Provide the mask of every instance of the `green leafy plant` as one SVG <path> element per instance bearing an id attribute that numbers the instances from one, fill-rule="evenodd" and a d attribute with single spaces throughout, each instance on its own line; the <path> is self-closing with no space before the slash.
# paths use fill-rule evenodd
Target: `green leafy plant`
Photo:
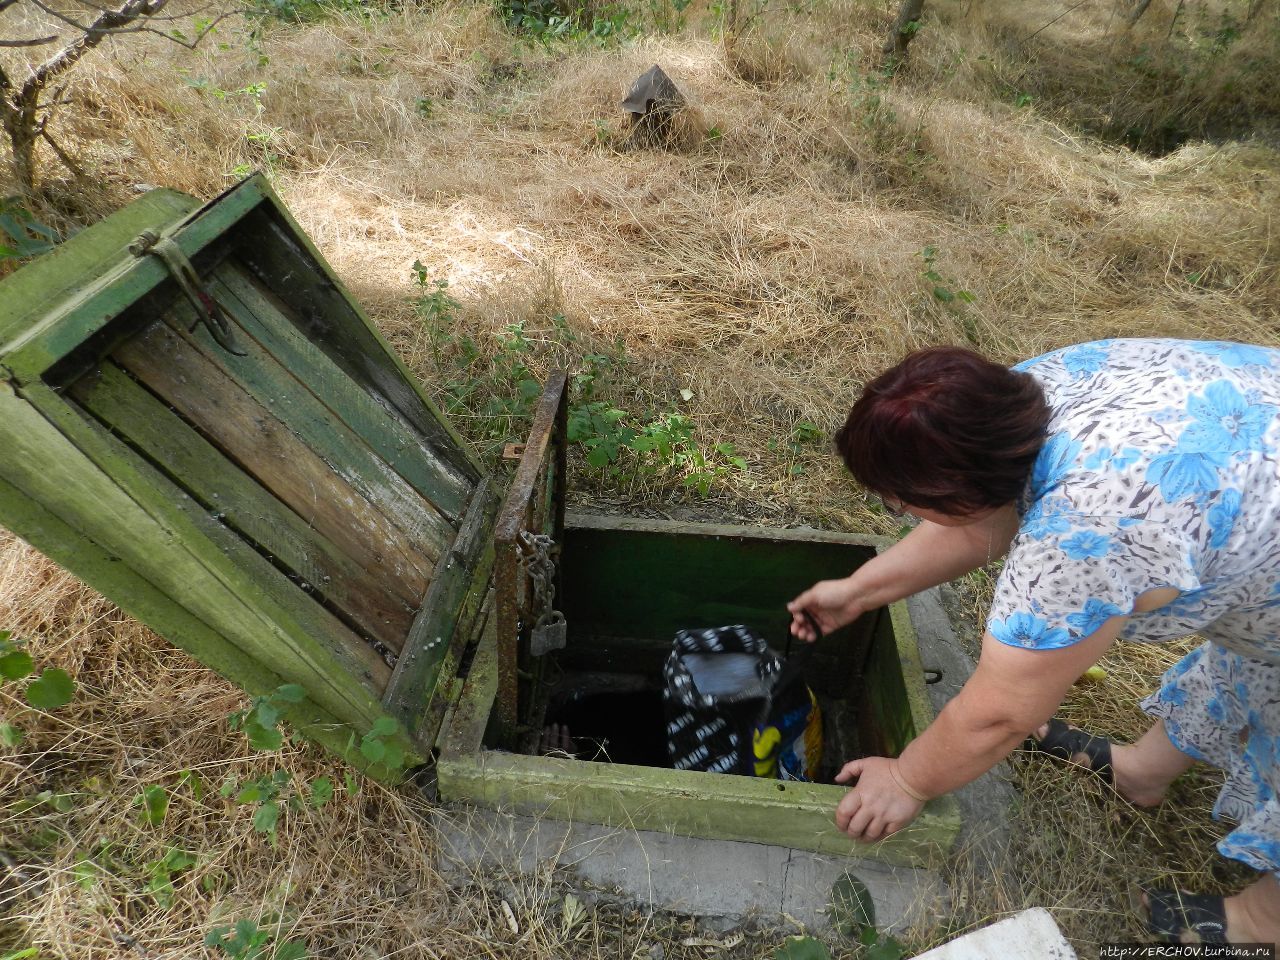
<path id="1" fill-rule="evenodd" d="M 232 926 L 222 926 L 214 928 L 205 937 L 205 945 L 219 949 L 232 960 L 304 960 L 309 954 L 305 943 L 300 940 L 287 940 L 277 944 L 273 943 L 276 935 L 268 929 L 260 928 L 256 922 L 248 919 L 241 919 Z"/>
<path id="2" fill-rule="evenodd" d="M 24 697 L 29 705 L 39 710 L 48 711 L 62 707 L 71 701 L 75 692 L 75 683 L 65 671 L 58 668 L 47 668 L 41 672 L 40 676 L 28 683 L 24 691 Z M 33 659 L 24 651 L 20 650 L 10 631 L 0 631 L 0 681 L 18 681 L 26 679 L 34 673 L 35 667 Z"/>
<path id="3" fill-rule="evenodd" d="M 296 684 L 283 684 L 270 694 L 254 698 L 247 710 L 234 712 L 229 718 L 230 728 L 243 730 L 251 746 L 256 750 L 271 751 L 281 749 L 285 735 L 278 725 L 283 713 L 291 706 L 302 702 L 305 698 L 305 689 Z"/>
<path id="4" fill-rule="evenodd" d="M 253 827 L 258 832 L 268 834 L 274 844 L 276 832 L 281 811 L 282 793 L 292 782 L 292 775 L 289 771 L 278 770 L 273 773 L 253 779 L 240 787 L 235 798 L 236 803 L 256 806 L 253 818 Z M 235 792 L 237 786 L 233 783 L 228 791 L 226 784 L 223 789 L 227 793 Z"/>
<path id="5" fill-rule="evenodd" d="M 0 261 L 8 259 L 21 259 L 40 255 L 52 249 L 60 240 L 57 232 L 39 221 L 14 198 L 0 198 Z"/>
<path id="6" fill-rule="evenodd" d="M 361 739 L 359 745 L 360 753 L 372 763 L 380 764 L 392 770 L 402 769 L 405 761 L 404 749 L 393 739 L 400 730 L 400 725 L 393 717 L 383 716 L 376 719 L 370 729 Z"/>
<path id="7" fill-rule="evenodd" d="M 784 943 L 775 950 L 772 960 L 832 960 L 832 955 L 827 945 L 811 936 L 789 937 Z"/>
<path id="8" fill-rule="evenodd" d="M 153 784 L 145 787 L 134 799 L 134 806 L 141 807 L 140 818 L 143 823 L 155 826 L 162 824 L 166 815 L 169 803 L 168 794 L 164 786 Z"/>
<path id="9" fill-rule="evenodd" d="M 175 848 L 170 848 L 163 857 L 147 863 L 144 868 L 148 878 L 145 888 L 156 900 L 159 905 L 165 908 L 171 906 L 174 894 L 173 877 L 195 866 L 197 859 L 194 855 Z"/>

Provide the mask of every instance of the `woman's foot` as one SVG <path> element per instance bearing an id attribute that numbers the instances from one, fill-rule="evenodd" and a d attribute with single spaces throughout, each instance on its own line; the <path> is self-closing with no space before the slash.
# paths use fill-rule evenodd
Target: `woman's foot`
<path id="1" fill-rule="evenodd" d="M 1229 943 L 1227 931 L 1229 923 L 1224 897 L 1167 890 L 1142 890 L 1140 898 L 1141 910 L 1146 919 L 1148 930 L 1168 943 L 1178 944 Z"/>
<path id="2" fill-rule="evenodd" d="M 1274 875 L 1267 874 L 1237 894 L 1227 897 L 1162 890 L 1141 891 L 1139 911 L 1147 918 L 1148 930 L 1172 943 L 1280 943 L 1280 885 Z"/>
<path id="3" fill-rule="evenodd" d="M 1157 723 L 1135 744 L 1117 744 L 1101 737 L 1093 736 L 1056 718 L 1037 729 L 1034 742 L 1037 749 L 1100 774 L 1111 783 L 1122 797 L 1136 806 L 1151 807 L 1159 804 L 1172 781 L 1195 761 L 1170 744 L 1161 722 Z"/>

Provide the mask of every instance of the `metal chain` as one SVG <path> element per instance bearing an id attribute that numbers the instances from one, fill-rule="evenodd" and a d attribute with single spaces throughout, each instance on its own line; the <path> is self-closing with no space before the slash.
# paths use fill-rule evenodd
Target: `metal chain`
<path id="1" fill-rule="evenodd" d="M 534 595 L 535 626 L 540 626 L 563 619 L 563 615 L 553 607 L 556 566 L 555 558 L 559 552 L 559 545 L 547 534 L 535 534 L 523 529 L 519 535 L 519 543 L 524 556 L 527 574 L 533 583 Z"/>

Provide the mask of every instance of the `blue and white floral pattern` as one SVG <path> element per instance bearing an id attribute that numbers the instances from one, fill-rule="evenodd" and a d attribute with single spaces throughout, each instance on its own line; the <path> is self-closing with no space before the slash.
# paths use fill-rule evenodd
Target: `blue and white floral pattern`
<path id="1" fill-rule="evenodd" d="M 1070 347 L 1018 365 L 1041 383 L 1053 412 L 1049 433 L 1018 506 L 1022 520 L 999 580 L 987 628 L 1005 644 L 1037 649 L 1068 647 L 1099 629 L 1111 616 L 1127 615 L 1123 638 L 1150 643 L 1196 634 L 1208 641 L 1166 674 L 1161 688 L 1142 704 L 1147 713 L 1163 719 L 1175 743 L 1189 754 L 1225 770 L 1228 775 L 1214 814 L 1240 824 L 1219 844 L 1222 854 L 1280 874 L 1280 507 L 1280 350 L 1235 343 L 1164 340 L 1112 340 Z M 1155 587 L 1175 587 L 1179 596 L 1153 612 L 1133 613 L 1136 598 Z"/>

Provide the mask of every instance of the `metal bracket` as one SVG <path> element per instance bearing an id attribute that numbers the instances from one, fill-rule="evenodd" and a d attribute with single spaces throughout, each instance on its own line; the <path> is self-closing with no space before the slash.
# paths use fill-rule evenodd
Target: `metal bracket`
<path id="1" fill-rule="evenodd" d="M 195 309 L 197 320 L 192 325 L 189 332 L 193 331 L 197 325 L 203 323 L 213 339 L 226 351 L 237 356 L 247 356 L 247 352 L 236 343 L 231 326 L 219 305 L 205 289 L 202 281 L 184 252 L 171 237 L 162 236 L 152 231 L 146 231 L 137 237 L 129 246 L 129 253 L 139 258 L 151 254 L 161 260 L 180 289 Z"/>

